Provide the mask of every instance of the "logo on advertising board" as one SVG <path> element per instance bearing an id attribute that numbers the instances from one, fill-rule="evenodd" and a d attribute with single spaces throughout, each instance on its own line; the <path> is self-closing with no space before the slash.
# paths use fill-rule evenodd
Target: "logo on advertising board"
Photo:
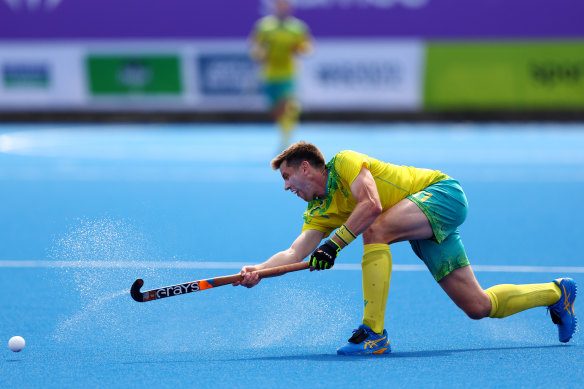
<path id="1" fill-rule="evenodd" d="M 549 61 L 535 61 L 530 64 L 529 67 L 532 79 L 539 84 L 547 86 L 563 85 L 576 85 L 584 83 L 584 60 L 569 60 L 559 61 L 555 60 Z"/>
<path id="2" fill-rule="evenodd" d="M 372 87 L 376 89 L 398 85 L 403 79 L 403 71 L 399 63 L 392 61 L 354 61 L 322 63 L 318 71 L 318 76 L 322 84 L 326 86 L 333 87 L 336 85 L 348 88 Z"/>
<path id="3" fill-rule="evenodd" d="M 62 2 L 64 0 L 2 0 L 12 11 L 36 11 L 38 10 L 51 11 L 58 7 Z"/>
<path id="4" fill-rule="evenodd" d="M 260 84 L 258 78 L 258 73 L 257 66 L 245 53 L 231 53 L 225 54 L 210 53 L 198 55 L 198 71 L 200 82 L 200 92 L 204 95 L 229 95 L 233 96 L 250 95 L 255 95 L 260 93 Z"/>
<path id="5" fill-rule="evenodd" d="M 90 87 L 91 93 L 95 95 L 161 95 L 179 95 L 182 91 L 182 80 L 180 72 L 180 59 L 176 56 L 156 55 L 135 57 L 111 55 L 92 55 L 87 59 Z"/>
<path id="6" fill-rule="evenodd" d="M 2 66 L 2 77 L 4 89 L 46 89 L 50 83 L 50 71 L 48 65 L 43 63 L 7 63 Z"/>
<path id="7" fill-rule="evenodd" d="M 421 81 L 423 46 L 420 41 L 398 41 L 390 42 L 348 42 L 344 43 L 332 42 L 322 42 L 319 46 L 319 50 L 302 61 L 302 69 L 300 73 L 300 93 L 301 99 L 306 108 L 341 109 L 345 107 L 373 110 L 402 109 L 418 109 L 421 101 Z"/>

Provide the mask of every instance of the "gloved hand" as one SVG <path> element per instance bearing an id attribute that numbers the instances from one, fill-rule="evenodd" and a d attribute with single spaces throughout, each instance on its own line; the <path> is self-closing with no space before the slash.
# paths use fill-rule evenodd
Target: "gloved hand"
<path id="1" fill-rule="evenodd" d="M 321 270 L 330 269 L 334 264 L 335 259 L 342 248 L 335 242 L 330 239 L 328 239 L 325 243 L 316 249 L 311 255 L 309 261 L 310 266 L 317 270 Z"/>

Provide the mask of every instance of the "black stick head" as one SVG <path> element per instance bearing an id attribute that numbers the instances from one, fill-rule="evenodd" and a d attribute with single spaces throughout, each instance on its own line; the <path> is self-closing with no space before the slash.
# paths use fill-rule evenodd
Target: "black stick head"
<path id="1" fill-rule="evenodd" d="M 131 287 L 130 293 L 132 298 L 137 302 L 143 302 L 144 300 L 142 292 L 140 292 L 141 287 L 143 286 L 144 282 L 142 279 L 139 279 L 135 280 Z"/>

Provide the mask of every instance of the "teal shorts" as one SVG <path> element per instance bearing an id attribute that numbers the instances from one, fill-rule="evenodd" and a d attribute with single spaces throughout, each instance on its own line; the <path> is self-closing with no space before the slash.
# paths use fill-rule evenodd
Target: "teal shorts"
<path id="1" fill-rule="evenodd" d="M 439 281 L 455 269 L 469 265 L 468 259 L 457 228 L 466 220 L 468 205 L 466 197 L 458 181 L 451 179 L 441 181 L 407 197 L 417 205 L 427 217 L 435 235 L 430 239 L 410 241 L 410 245 L 416 254 L 426 265 L 435 279 Z"/>
<path id="2" fill-rule="evenodd" d="M 270 106 L 274 106 L 282 100 L 292 98 L 294 94 L 294 80 L 284 80 L 275 82 L 266 81 L 264 85 L 264 90 L 269 102 Z"/>

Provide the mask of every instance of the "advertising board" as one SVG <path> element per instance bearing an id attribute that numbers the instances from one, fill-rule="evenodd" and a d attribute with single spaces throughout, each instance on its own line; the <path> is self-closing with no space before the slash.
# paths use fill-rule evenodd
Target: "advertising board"
<path id="1" fill-rule="evenodd" d="M 466 43 L 435 43 L 428 46 L 425 83 L 425 107 L 431 109 L 514 109 L 537 108 L 584 108 L 584 42 L 571 42 L 519 42 L 503 44 L 482 42 Z"/>

